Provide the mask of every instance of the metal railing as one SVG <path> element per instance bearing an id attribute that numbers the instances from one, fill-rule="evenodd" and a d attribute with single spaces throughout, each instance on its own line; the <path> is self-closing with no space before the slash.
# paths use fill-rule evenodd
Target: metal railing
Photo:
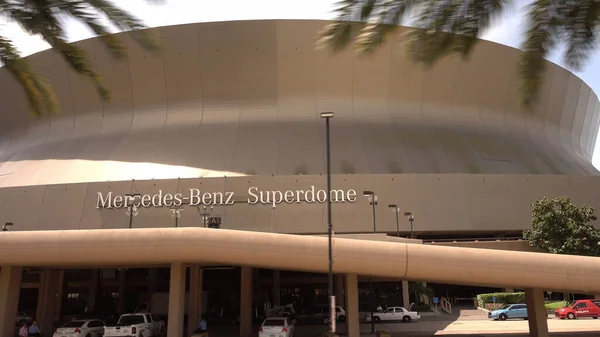
<path id="1" fill-rule="evenodd" d="M 448 314 L 452 315 L 452 305 L 447 297 L 442 297 L 440 300 L 440 309 Z"/>

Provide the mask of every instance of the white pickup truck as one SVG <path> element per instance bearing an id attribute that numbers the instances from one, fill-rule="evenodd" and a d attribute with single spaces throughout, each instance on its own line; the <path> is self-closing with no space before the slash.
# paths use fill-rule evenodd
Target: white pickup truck
<path id="1" fill-rule="evenodd" d="M 155 321 L 150 313 L 133 313 L 131 314 L 127 314 L 121 315 L 116 325 L 114 326 L 108 326 L 104 327 L 103 337 L 157 337 L 159 336 L 166 337 L 166 329 L 164 321 Z"/>

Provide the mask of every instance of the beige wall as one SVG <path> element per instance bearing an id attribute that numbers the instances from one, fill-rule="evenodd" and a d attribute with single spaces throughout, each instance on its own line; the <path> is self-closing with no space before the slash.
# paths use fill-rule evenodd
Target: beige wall
<path id="1" fill-rule="evenodd" d="M 76 266 L 88 266 L 158 265 L 181 262 L 195 264 L 222 264 L 316 272 L 326 272 L 328 268 L 327 257 L 327 238 L 303 235 L 291 235 L 251 232 L 240 230 L 221 230 L 198 228 L 164 228 L 160 229 L 136 229 L 27 232 L 6 232 L 0 235 L 0 265 L 51 266 L 63 267 Z M 336 238 L 333 253 L 335 274 L 352 273 L 369 276 L 454 284 L 467 284 L 509 288 L 521 288 L 534 287 L 555 291 L 571 291 L 595 294 L 600 293 L 600 259 L 592 257 L 481 249 Z"/>
<path id="2" fill-rule="evenodd" d="M 182 25 L 153 29 L 160 37 L 162 52 L 155 54 L 143 51 L 128 34 L 121 34 L 130 50 L 124 60 L 113 60 L 97 38 L 76 43 L 92 56 L 91 61 L 113 93 L 111 102 L 100 102 L 91 84 L 70 70 L 54 51 L 41 52 L 28 58 L 53 84 L 62 105 L 61 115 L 37 121 L 27 114 L 25 95 L 5 69 L 0 69 L 0 111 L 0 187 L 46 184 L 161 178 L 258 175 L 269 177 L 300 174 L 314 176 L 324 173 L 324 124 L 317 113 L 330 110 L 336 113 L 332 126 L 332 170 L 339 174 L 442 173 L 596 174 L 590 160 L 600 122 L 598 99 L 586 84 L 569 72 L 549 62 L 539 105 L 529 114 L 519 109 L 517 91 L 517 50 L 488 42 L 479 43 L 468 62 L 450 57 L 429 71 L 412 64 L 397 45 L 399 35 L 369 58 L 356 58 L 351 48 L 335 55 L 314 49 L 315 35 L 326 21 L 242 21 Z M 32 193 L 39 199 L 41 190 Z"/>
<path id="3" fill-rule="evenodd" d="M 465 242 L 439 242 L 427 243 L 429 244 L 443 246 L 461 247 L 470 248 L 490 249 L 499 250 L 521 251 L 530 252 L 540 252 L 530 246 L 528 241 L 519 240 L 517 241 L 481 241 L 477 242 L 473 241 Z"/>
<path id="4" fill-rule="evenodd" d="M 366 199 L 361 196 L 363 189 L 377 192 L 379 203 L 376 213 L 378 231 L 396 232 L 395 216 L 387 206 L 390 202 L 398 204 L 402 211 L 412 211 L 415 215 L 414 229 L 417 233 L 431 231 L 494 231 L 519 230 L 528 228 L 531 217 L 529 204 L 538 198 L 568 195 L 577 203 L 587 203 L 600 210 L 600 176 L 579 177 L 540 175 L 478 175 L 462 174 L 412 175 L 408 174 L 382 175 L 335 175 L 332 180 L 333 189 L 355 189 L 358 195 L 356 203 L 333 203 L 332 213 L 335 233 L 369 232 L 373 230 L 371 207 Z M 197 188 L 204 192 L 235 192 L 235 205 L 217 205 L 211 215 L 223 217 L 222 228 L 284 233 L 325 233 L 327 229 L 326 204 L 308 203 L 279 204 L 276 208 L 261 204 L 251 205 L 247 203 L 249 187 L 255 186 L 263 190 L 287 190 L 306 189 L 314 184 L 317 190 L 325 188 L 325 176 L 304 175 L 279 177 L 243 177 L 114 182 L 5 188 L 0 190 L 0 223 L 14 222 L 13 231 L 31 230 L 128 228 L 128 217 L 123 209 L 97 209 L 97 193 L 113 191 L 116 196 L 128 193 L 154 194 L 162 188 L 163 193 L 187 192 L 190 188 Z M 139 208 L 139 215 L 133 219 L 133 227 L 146 228 L 175 226 L 169 207 Z M 195 207 L 184 206 L 178 225 L 184 227 L 201 226 L 201 219 Z M 401 216 L 400 227 L 404 234 L 409 231 L 408 221 Z"/>

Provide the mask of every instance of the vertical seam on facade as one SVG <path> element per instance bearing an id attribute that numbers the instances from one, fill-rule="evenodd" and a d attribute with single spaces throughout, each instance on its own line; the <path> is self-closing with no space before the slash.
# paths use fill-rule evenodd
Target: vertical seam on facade
<path id="1" fill-rule="evenodd" d="M 86 185 L 84 197 L 78 222 L 78 229 L 81 229 L 81 222 L 82 224 L 83 214 L 85 209 L 86 203 L 87 198 L 89 189 L 89 183 L 86 183 Z M 102 228 L 101 226 L 100 228 Z"/>
<path id="2" fill-rule="evenodd" d="M 36 227 L 40 226 L 39 225 L 40 215 L 42 211 L 48 185 L 45 185 L 43 189 L 43 194 L 40 202 L 38 206 L 38 210 L 36 216 Z"/>
<path id="3" fill-rule="evenodd" d="M 196 61 L 198 65 L 199 74 L 200 90 L 200 118 L 194 139 L 197 140 L 200 136 L 203 123 L 204 108 L 203 73 L 202 54 L 200 40 L 200 36 L 201 24 L 195 24 L 196 39 L 198 51 L 196 56 L 197 56 Z M 193 153 L 190 153 L 189 156 L 197 156 L 196 148 L 194 148 Z M 190 157 L 188 157 L 187 160 L 188 164 L 190 161 Z"/>
<path id="4" fill-rule="evenodd" d="M 169 94 L 167 80 L 167 68 L 165 58 L 164 34 L 165 29 L 169 29 L 164 27 L 157 28 L 159 33 L 158 35 L 160 39 L 160 46 L 161 56 L 163 71 L 163 79 L 165 95 L 165 116 L 164 121 L 162 126 L 163 130 L 166 129 L 167 122 L 169 113 Z"/>
<path id="5" fill-rule="evenodd" d="M 126 55 L 127 55 L 126 60 L 127 64 L 130 83 L 131 97 L 132 108 L 131 113 L 131 124 L 127 133 L 131 133 L 133 126 L 135 117 L 136 103 L 135 105 L 134 90 L 133 78 L 132 74 L 130 56 L 131 58 L 131 51 L 129 47 L 128 39 L 128 35 L 127 34 L 124 38 L 127 52 Z"/>

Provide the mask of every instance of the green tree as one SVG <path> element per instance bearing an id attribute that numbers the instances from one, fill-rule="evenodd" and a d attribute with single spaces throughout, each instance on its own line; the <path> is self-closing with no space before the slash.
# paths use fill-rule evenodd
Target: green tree
<path id="1" fill-rule="evenodd" d="M 518 0 L 339 0 L 338 5 L 336 22 L 326 26 L 320 34 L 319 45 L 331 47 L 335 50 L 340 50 L 353 42 L 357 52 L 361 54 L 370 54 L 409 16 L 414 15 L 416 29 L 409 32 L 406 36 L 407 50 L 412 59 L 430 67 L 446 55 L 455 53 L 467 57 L 477 42 L 478 38 L 505 9 Z M 519 70 L 521 81 L 520 87 L 522 104 L 529 109 L 538 97 L 545 65 L 544 58 L 561 45 L 566 47 L 564 57 L 567 65 L 577 71 L 596 47 L 596 39 L 600 22 L 600 2 L 593 0 L 568 1 L 564 0 L 535 0 L 526 8 L 527 26 L 522 46 L 523 52 Z"/>
<path id="2" fill-rule="evenodd" d="M 427 296 L 430 300 L 433 298 L 434 294 L 433 290 L 429 287 L 423 282 L 409 282 L 409 292 L 413 294 L 415 303 L 418 304 L 421 302 L 421 297 L 422 295 Z M 425 304 L 429 305 L 429 302 Z"/>
<path id="3" fill-rule="evenodd" d="M 108 48 L 114 57 L 121 58 L 125 56 L 126 51 L 122 42 L 117 36 L 110 33 L 108 25 L 102 22 L 101 18 L 105 17 L 113 25 L 123 31 L 130 30 L 134 31 L 133 37 L 145 48 L 151 50 L 157 50 L 157 44 L 154 38 L 146 31 L 140 30 L 146 27 L 137 18 L 115 6 L 108 0 L 0 0 L 0 16 L 9 22 L 17 22 L 26 33 L 40 36 L 64 58 L 68 65 L 78 73 L 89 78 L 93 82 L 100 97 L 105 101 L 110 99 L 110 91 L 105 87 L 99 74 L 90 67 L 86 53 L 81 49 L 66 41 L 66 33 L 63 26 L 64 18 L 72 18 L 84 24 L 94 32 Z M 45 79 L 33 69 L 26 59 L 22 58 L 11 40 L 0 35 L 0 61 L 24 89 L 29 103 L 30 112 L 38 117 L 57 112 L 59 107 L 58 101 L 51 87 Z M 147 0 L 155 4 L 161 0 Z"/>
<path id="4" fill-rule="evenodd" d="M 582 255 L 587 256 L 600 256 L 600 232 L 589 223 L 597 219 L 592 208 L 586 205 L 579 207 L 573 204 L 567 196 L 553 199 L 544 198 L 537 201 L 532 204 L 532 218 L 531 229 L 524 231 L 524 239 L 529 240 L 529 244 L 533 247 L 541 251 L 557 254 Z"/>

